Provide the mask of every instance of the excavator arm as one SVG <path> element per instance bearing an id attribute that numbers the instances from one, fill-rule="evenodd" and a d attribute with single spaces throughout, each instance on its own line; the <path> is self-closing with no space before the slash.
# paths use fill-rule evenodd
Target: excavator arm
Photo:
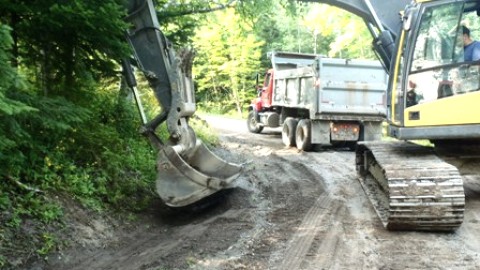
<path id="1" fill-rule="evenodd" d="M 123 73 L 128 85 L 133 91 L 143 124 L 141 131 L 159 151 L 157 165 L 158 175 L 156 184 L 157 192 L 165 203 L 172 207 L 182 207 L 191 205 L 224 189 L 230 188 L 233 180 L 240 174 L 241 166 L 226 162 L 215 155 L 197 138 L 195 133 L 188 123 L 189 118 L 194 114 L 196 109 L 193 84 L 192 78 L 185 76 L 180 67 L 180 60 L 176 55 L 171 43 L 167 40 L 160 28 L 153 2 L 152 0 L 129 0 L 126 6 L 128 13 L 126 19 L 131 25 L 126 34 L 127 39 L 133 51 L 133 60 L 126 59 L 122 61 Z M 161 108 L 161 112 L 156 117 L 149 121 L 145 115 L 140 97 L 138 93 L 136 80 L 131 64 L 138 68 L 145 76 Z M 165 122 L 170 137 L 165 143 L 156 135 L 155 130 Z"/>

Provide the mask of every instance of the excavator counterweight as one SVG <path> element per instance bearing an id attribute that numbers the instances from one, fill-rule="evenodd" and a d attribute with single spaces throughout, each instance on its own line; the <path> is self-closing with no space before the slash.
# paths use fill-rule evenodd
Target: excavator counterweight
<path id="1" fill-rule="evenodd" d="M 131 27 L 126 34 L 129 43 L 134 53 L 133 60 L 127 59 L 122 61 L 123 72 L 128 85 L 132 89 L 143 124 L 141 131 L 158 150 L 157 168 L 158 174 L 156 184 L 157 192 L 166 205 L 173 207 L 186 207 L 220 191 L 232 187 L 233 180 L 240 174 L 241 166 L 224 161 L 213 153 L 202 143 L 188 123 L 189 118 L 194 115 L 196 108 L 192 77 L 187 77 L 180 67 L 180 61 L 176 56 L 173 48 L 160 29 L 155 9 L 152 0 L 130 0 L 127 5 L 128 15 L 125 20 L 130 23 Z M 158 116 L 149 121 L 145 115 L 140 97 L 138 93 L 135 76 L 131 64 L 137 67 L 145 76 L 162 110 Z M 165 143 L 156 135 L 155 130 L 164 122 L 170 136 Z"/>

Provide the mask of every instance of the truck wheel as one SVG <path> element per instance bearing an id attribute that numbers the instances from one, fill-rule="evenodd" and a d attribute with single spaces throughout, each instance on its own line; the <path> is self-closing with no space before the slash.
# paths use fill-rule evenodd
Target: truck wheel
<path id="1" fill-rule="evenodd" d="M 253 110 L 249 112 L 247 120 L 247 124 L 248 130 L 252 133 L 259 133 L 263 130 L 263 126 L 258 123 L 255 116 L 255 110 L 254 112 Z"/>
<path id="2" fill-rule="evenodd" d="M 308 119 L 303 119 L 298 122 L 298 124 L 296 130 L 296 142 L 297 148 L 304 151 L 308 151 L 311 150 L 312 146 L 311 139 L 311 121 Z"/>
<path id="3" fill-rule="evenodd" d="M 283 125 L 282 134 L 282 140 L 285 146 L 290 147 L 295 146 L 295 133 L 298 121 L 293 118 L 289 117 L 287 118 L 286 118 Z"/>

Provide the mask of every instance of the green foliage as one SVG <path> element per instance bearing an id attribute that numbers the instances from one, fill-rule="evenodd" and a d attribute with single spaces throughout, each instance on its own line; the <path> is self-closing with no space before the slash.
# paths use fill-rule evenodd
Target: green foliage
<path id="1" fill-rule="evenodd" d="M 0 118 L 7 116 L 12 116 L 36 111 L 35 108 L 31 107 L 24 103 L 9 97 L 9 93 L 11 93 L 17 89 L 21 90 L 25 88 L 24 80 L 19 76 L 14 68 L 7 64 L 0 65 Z M 9 33 L 11 29 L 8 26 L 0 24 L 0 63 L 9 63 L 11 56 L 9 51 L 14 41 Z M 5 154 L 7 149 L 10 149 L 15 146 L 14 140 L 5 133 L 1 132 L 0 135 L 0 160 L 8 158 Z M 9 124 L 2 121 L 0 124 L 0 128 L 6 128 Z"/>
<path id="2" fill-rule="evenodd" d="M 169 40 L 178 46 L 189 43 L 194 35 L 198 21 L 198 16 L 193 15 L 191 16 L 181 16 L 186 15 L 195 14 L 197 10 L 202 10 L 208 7 L 208 1 L 192 1 L 186 0 L 171 2 L 173 1 L 159 0 L 156 6 L 158 11 L 157 14 L 160 24 L 164 33 Z"/>
<path id="3" fill-rule="evenodd" d="M 338 8 L 323 4 L 309 3 L 299 3 L 287 5 L 281 1 L 273 1 L 270 7 L 266 8 L 267 12 L 261 12 L 259 18 L 255 23 L 256 32 L 265 42 L 263 53 L 274 50 L 307 53 L 315 53 L 331 57 L 350 58 L 363 58 L 372 59 L 375 57 L 371 47 L 371 36 L 363 21 L 359 17 Z M 269 61 L 264 61 L 263 64 L 269 66 Z"/>
<path id="4" fill-rule="evenodd" d="M 141 208 L 154 195 L 152 188 L 155 178 L 155 152 L 151 149 L 146 140 L 142 140 L 136 130 L 139 125 L 135 112 L 136 109 L 131 102 L 127 104 L 125 100 L 117 99 L 118 94 L 111 90 L 105 89 L 104 93 L 98 93 L 90 105 L 92 112 L 89 119 L 76 129 L 72 129 L 67 135 L 68 139 L 60 140 L 56 146 L 55 150 L 45 157 L 44 162 L 43 172 L 51 176 L 49 180 L 52 185 L 72 193 L 80 200 L 90 207 L 99 210 L 103 208 L 103 203 L 107 202 L 120 208 L 132 210 Z M 128 202 L 134 200 L 133 204 Z"/>
<path id="5" fill-rule="evenodd" d="M 216 133 L 215 134 L 206 122 L 206 121 L 201 119 L 201 117 L 197 117 L 190 119 L 189 124 L 194 129 L 197 136 L 199 138 L 207 145 L 211 147 L 215 146 L 219 144 L 219 139 Z"/>
<path id="6" fill-rule="evenodd" d="M 107 91 L 92 100 L 88 110 L 62 100 L 40 97 L 25 99 L 25 103 L 37 107 L 38 111 L 35 115 L 2 118 L 2 123 L 10 122 L 19 130 L 14 133 L 2 131 L 3 134 L 12 135 L 11 139 L 16 146 L 7 150 L 5 157 L 1 162 L 2 172 L 1 178 L 4 184 L 0 186 L 0 208 L 2 224 L 6 224 L 13 229 L 21 229 L 26 219 L 34 218 L 47 225 L 57 221 L 62 217 L 62 208 L 50 193 L 63 192 L 69 194 L 90 208 L 100 211 L 106 208 L 114 207 L 121 210 L 136 211 L 142 209 L 156 196 L 153 190 L 156 177 L 155 166 L 155 152 L 135 131 L 139 123 L 135 118 L 136 112 L 132 103 L 116 102 L 118 94 L 112 91 Z M 39 239 L 43 244 L 35 245 L 38 254 L 43 255 L 50 251 L 57 242 L 47 237 Z"/>
<path id="7" fill-rule="evenodd" d="M 242 114 L 242 109 L 248 104 L 251 98 L 247 93 L 251 88 L 254 75 L 257 70 L 260 63 L 261 52 L 260 49 L 263 43 L 255 37 L 252 29 L 247 26 L 239 27 L 241 19 L 233 10 L 227 10 L 213 14 L 203 25 L 194 40 L 198 52 L 194 67 L 194 74 L 196 74 L 197 90 L 197 96 L 206 110 L 210 103 L 219 104 L 225 110 L 232 108 L 236 110 L 238 114 Z"/>
<path id="8" fill-rule="evenodd" d="M 127 52 L 123 38 L 124 24 L 122 20 L 123 10 L 113 1 L 73 1 L 13 2 L 7 1 L 0 12 L 0 21 L 11 25 L 0 24 L 0 139 L 0 243 L 0 266 L 9 266 L 11 259 L 23 254 L 35 254 L 42 256 L 54 250 L 58 244 L 53 232 L 60 226 L 63 215 L 63 208 L 55 194 L 68 194 L 92 209 L 101 210 L 107 208 L 135 211 L 144 208 L 155 195 L 153 188 L 156 177 L 155 166 L 155 153 L 147 142 L 136 131 L 139 125 L 136 109 L 131 101 L 118 94 L 117 66 L 113 60 L 122 58 Z M 18 237 L 24 235 L 27 228 L 29 246 L 21 246 Z M 17 248 L 13 248 L 12 243 L 17 243 Z"/>
<path id="9" fill-rule="evenodd" d="M 364 22 L 358 16 L 335 7 L 325 5 L 311 4 L 306 6 L 308 11 L 300 24 L 311 33 L 312 37 L 316 37 L 318 49 L 322 54 L 332 57 L 349 58 L 376 59 L 371 46 L 372 38 Z M 313 38 L 307 39 L 313 42 Z M 321 42 L 325 40 L 329 42 Z"/>
<path id="10" fill-rule="evenodd" d="M 103 76 L 112 76 L 115 72 L 116 65 L 112 59 L 119 59 L 128 55 L 129 49 L 123 40 L 124 30 L 127 26 L 123 19 L 125 10 L 120 4 L 122 0 L 109 0 L 103 1 L 85 0 L 59 1 L 54 0 L 36 1 L 21 1 L 5 1 L 0 12 L 0 20 L 10 25 L 13 29 L 14 42 L 13 47 L 14 65 L 20 65 L 27 75 L 31 83 L 42 91 L 44 95 L 60 95 L 70 100 L 84 96 L 79 92 L 83 83 L 90 80 L 98 80 Z"/>
<path id="11" fill-rule="evenodd" d="M 42 247 L 37 250 L 37 253 L 40 255 L 45 256 L 55 248 L 57 244 L 56 238 L 53 234 L 49 233 L 45 233 L 43 234 L 42 235 L 43 243 Z"/>

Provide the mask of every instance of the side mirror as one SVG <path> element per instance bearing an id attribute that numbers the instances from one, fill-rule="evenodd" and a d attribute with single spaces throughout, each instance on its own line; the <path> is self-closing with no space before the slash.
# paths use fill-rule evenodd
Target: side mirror
<path id="1" fill-rule="evenodd" d="M 257 73 L 256 74 L 256 82 L 254 88 L 257 92 L 261 90 L 261 87 L 259 85 L 259 75 L 261 74 Z"/>

